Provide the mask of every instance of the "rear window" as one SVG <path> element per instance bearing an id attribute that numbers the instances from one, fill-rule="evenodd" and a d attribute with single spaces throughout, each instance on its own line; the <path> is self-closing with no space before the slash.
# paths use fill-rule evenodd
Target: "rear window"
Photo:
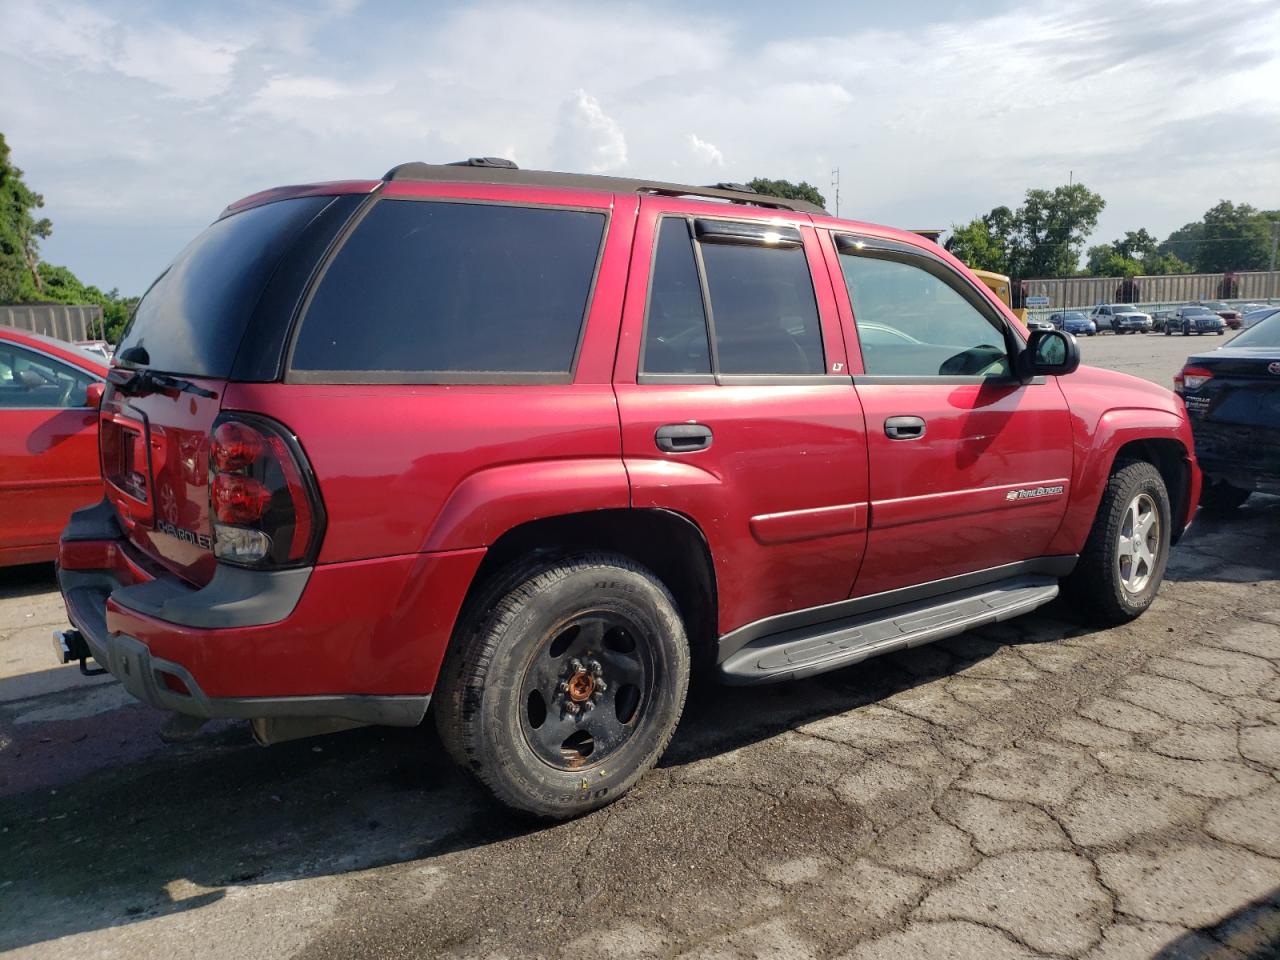
<path id="1" fill-rule="evenodd" d="M 284 200 L 250 209 L 213 223 L 181 252 L 142 298 L 116 352 L 117 360 L 174 373 L 221 378 L 229 377 L 235 355 L 257 301 L 284 252 L 332 198 L 310 197 Z"/>
<path id="2" fill-rule="evenodd" d="M 334 382 L 564 382 L 570 376 L 586 314 L 606 221 L 603 212 L 454 202 L 388 199 L 377 202 L 339 251 L 322 278 L 304 318 L 290 363 L 293 379 Z"/>

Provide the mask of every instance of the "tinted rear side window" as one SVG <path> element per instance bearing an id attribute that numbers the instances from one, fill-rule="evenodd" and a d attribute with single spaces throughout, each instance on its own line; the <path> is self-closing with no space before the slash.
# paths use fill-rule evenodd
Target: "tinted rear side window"
<path id="1" fill-rule="evenodd" d="M 706 316 L 688 221 L 671 217 L 662 219 L 648 304 L 646 333 L 641 371 L 645 373 L 710 375 L 712 370 L 707 331 Z"/>
<path id="2" fill-rule="evenodd" d="M 825 369 L 818 314 L 811 278 L 802 247 L 771 248 L 767 246 L 703 243 L 701 248 L 709 290 L 720 374 L 823 374 Z"/>
<path id="3" fill-rule="evenodd" d="M 290 365 L 297 380 L 355 382 L 481 382 L 514 378 L 564 382 L 570 375 L 586 313 L 606 221 L 604 213 L 545 208 L 395 199 L 379 201 L 353 232 L 326 271 L 303 320 Z"/>
<path id="4" fill-rule="evenodd" d="M 154 369 L 196 376 L 229 377 L 233 360 L 257 301 L 284 252 L 332 198 L 308 197 L 284 200 L 250 209 L 213 223 L 184 249 L 143 297 L 117 349 L 116 356 Z"/>

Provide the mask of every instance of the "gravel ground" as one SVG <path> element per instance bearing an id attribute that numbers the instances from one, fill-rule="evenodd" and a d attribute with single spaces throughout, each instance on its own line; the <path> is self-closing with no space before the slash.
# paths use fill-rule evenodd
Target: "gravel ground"
<path id="1" fill-rule="evenodd" d="M 72 668 L 53 668 L 47 635 L 63 618 L 47 567 L 0 572 L 0 949 L 19 957 L 598 957 L 1103 958 L 1275 957 L 1280 951 L 1280 550 L 1280 498 L 1255 497 L 1233 518 L 1200 518 L 1174 555 L 1157 604 L 1137 623 L 1104 632 L 1079 628 L 1059 603 L 1032 616 L 808 681 L 758 689 L 697 687 L 667 759 L 621 802 L 575 822 L 547 827 L 510 818 L 449 764 L 429 731 L 364 730 L 260 750 L 237 724 L 212 726 L 182 748 L 159 744 L 160 713 L 132 702 L 111 679 L 84 680 Z M 1099 337 L 1083 343 L 1086 359 L 1166 382 L 1191 347 L 1179 338 Z"/>

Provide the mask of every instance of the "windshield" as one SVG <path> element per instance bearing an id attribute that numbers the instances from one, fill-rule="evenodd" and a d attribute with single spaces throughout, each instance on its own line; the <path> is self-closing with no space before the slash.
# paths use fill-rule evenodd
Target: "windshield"
<path id="1" fill-rule="evenodd" d="M 1199 316 L 1209 315 L 1210 316 L 1216 316 L 1211 309 L 1203 307 L 1190 307 L 1183 310 L 1184 315 Z"/>
<path id="2" fill-rule="evenodd" d="M 171 373 L 226 378 L 257 301 L 281 256 L 332 197 L 307 197 L 278 201 L 244 211 L 213 223 L 186 247 L 145 293 L 116 350 L 116 362 L 125 366 L 145 366 Z"/>
<path id="3" fill-rule="evenodd" d="M 1277 310 L 1231 340 L 1230 347 L 1275 348 L 1280 348 L 1280 310 Z"/>
<path id="4" fill-rule="evenodd" d="M 1226 310 L 1232 309 L 1225 304 L 1220 302 L 1205 302 L 1202 306 L 1211 311 Z"/>

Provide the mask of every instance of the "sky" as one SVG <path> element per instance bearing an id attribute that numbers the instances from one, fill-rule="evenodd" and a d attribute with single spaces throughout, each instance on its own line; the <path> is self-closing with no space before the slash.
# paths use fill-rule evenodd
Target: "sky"
<path id="1" fill-rule="evenodd" d="M 0 126 L 29 185 L 43 194 L 55 232 L 42 246 L 43 259 L 68 266 L 87 282 L 137 295 L 228 202 L 271 185 L 378 176 L 399 162 L 497 154 L 527 167 L 707 183 L 764 177 L 811 181 L 836 209 L 831 170 L 840 168 L 840 215 L 910 228 L 943 227 L 1019 201 L 1027 189 L 1082 181 L 1108 201 L 1093 241 L 1107 241 L 1142 226 L 1161 237 L 1224 199 L 1280 208 L 1280 4 L 1273 0 L 1073 0 L 865 2 L 532 2 L 402 3 L 349 0 L 217 4 L 0 0 Z"/>

